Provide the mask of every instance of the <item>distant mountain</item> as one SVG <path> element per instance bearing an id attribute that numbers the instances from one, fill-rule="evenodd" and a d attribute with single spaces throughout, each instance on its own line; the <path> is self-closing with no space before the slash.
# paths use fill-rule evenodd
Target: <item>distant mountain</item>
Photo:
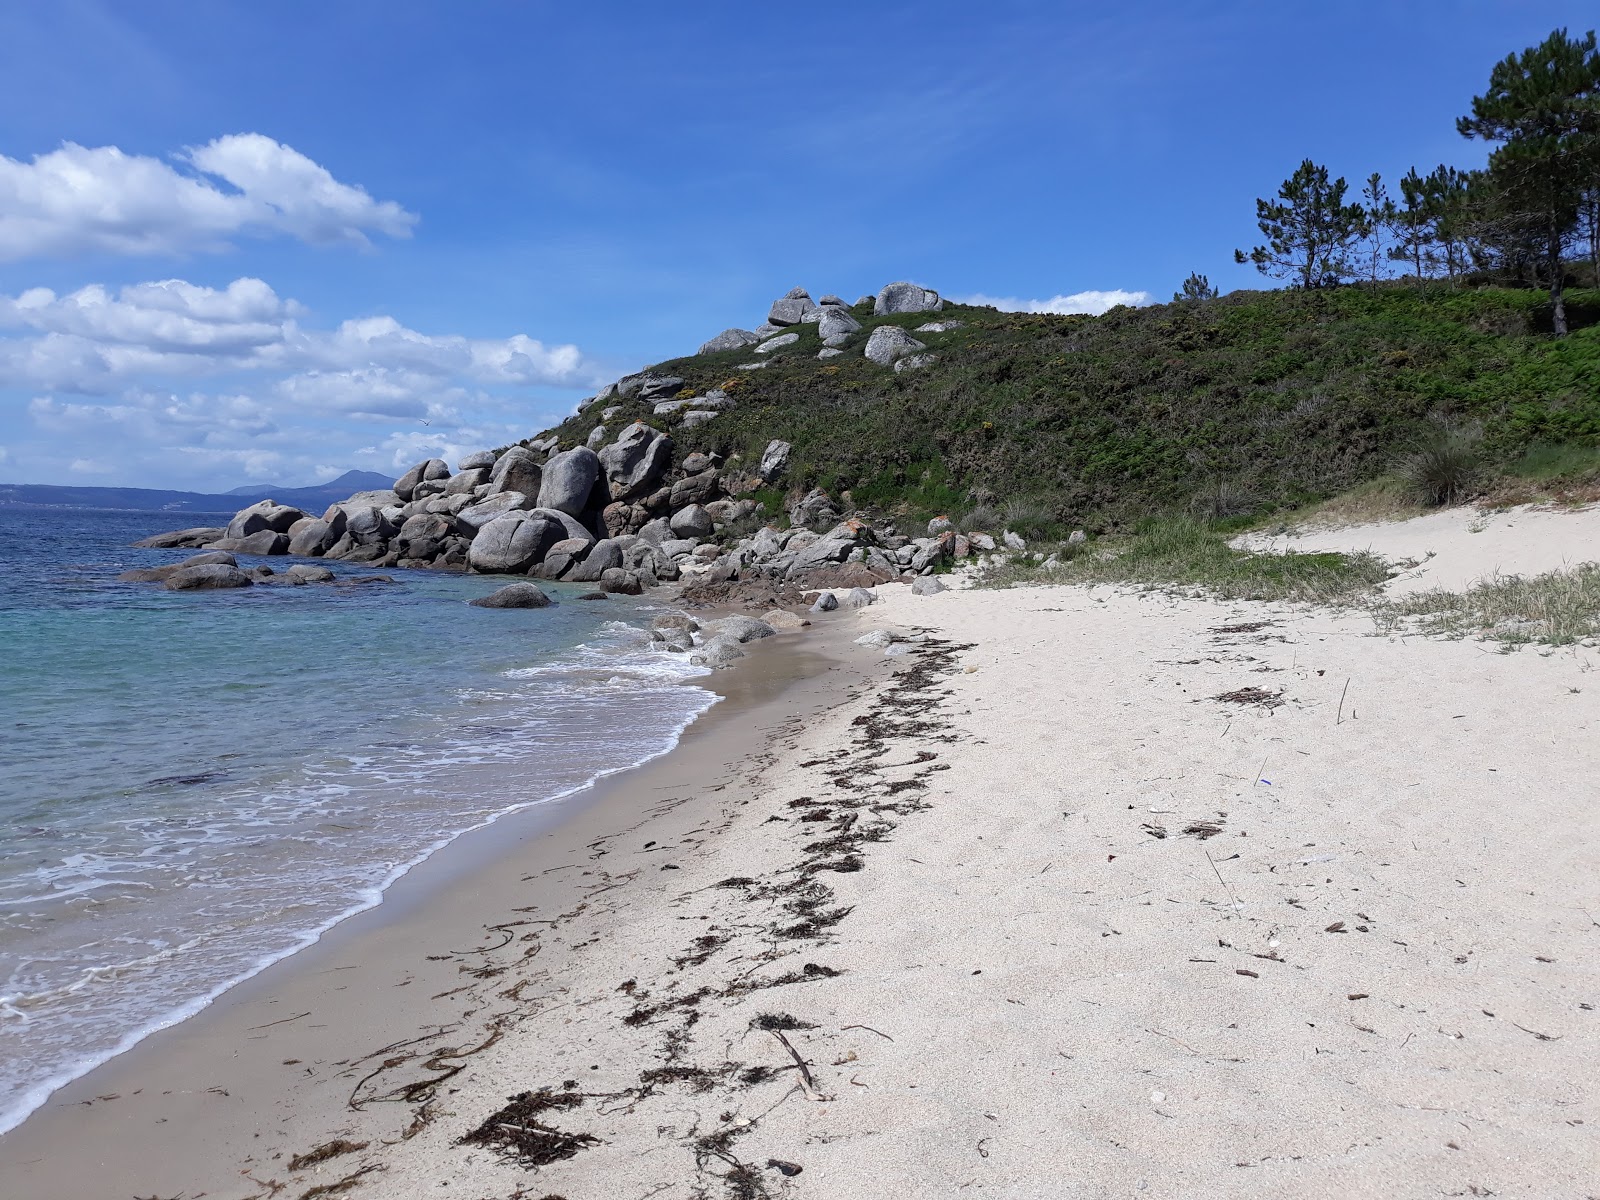
<path id="1" fill-rule="evenodd" d="M 231 514 L 257 500 L 269 498 L 319 514 L 330 504 L 345 499 L 356 492 L 392 488 L 393 479 L 373 472 L 351 471 L 326 484 L 303 488 L 245 486 L 224 494 L 212 494 L 160 489 L 43 485 L 0 485 L 0 506 L 13 505 L 110 509 L 134 511 L 165 511 L 204 514 Z"/>
<path id="2" fill-rule="evenodd" d="M 375 472 L 352 470 L 327 483 L 304 488 L 296 488 L 280 485 L 247 485 L 228 490 L 227 495 L 263 498 L 270 496 L 276 498 L 286 494 L 310 491 L 342 490 L 341 498 L 360 491 L 387 489 L 393 486 L 395 479 Z"/>

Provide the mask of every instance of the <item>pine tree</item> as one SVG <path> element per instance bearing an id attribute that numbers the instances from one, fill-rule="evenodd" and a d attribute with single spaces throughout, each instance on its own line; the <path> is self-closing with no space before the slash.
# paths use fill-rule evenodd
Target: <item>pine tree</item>
<path id="1" fill-rule="evenodd" d="M 1432 215 L 1427 178 L 1421 176 L 1413 166 L 1401 180 L 1401 203 L 1394 208 L 1393 225 L 1396 235 L 1396 244 L 1390 247 L 1389 254 L 1392 259 L 1410 264 L 1419 286 L 1425 277 L 1425 264 L 1429 259 L 1429 249 L 1433 238 Z"/>
<path id="2" fill-rule="evenodd" d="M 1181 291 L 1174 294 L 1173 301 L 1201 301 L 1215 299 L 1218 295 L 1218 289 L 1211 284 L 1205 275 L 1198 273 L 1193 273 L 1183 282 Z"/>
<path id="3" fill-rule="evenodd" d="M 1509 56 L 1493 68 L 1487 92 L 1472 101 L 1472 115 L 1458 118 L 1457 129 L 1464 136 L 1500 143 L 1490 156 L 1489 175 L 1508 212 L 1522 214 L 1538 232 L 1550 293 L 1555 333 L 1563 336 L 1568 330 L 1564 300 L 1563 250 L 1577 223 L 1580 202 L 1600 149 L 1600 55 L 1593 30 L 1580 40 L 1571 38 L 1560 28 L 1539 45 Z"/>
<path id="4" fill-rule="evenodd" d="M 1367 214 L 1360 204 L 1345 204 L 1347 184 L 1343 177 L 1330 181 L 1327 168 L 1307 159 L 1280 188 L 1276 200 L 1257 199 L 1257 224 L 1268 242 L 1249 251 L 1235 250 L 1236 263 L 1253 262 L 1263 274 L 1292 278 L 1303 288 L 1333 286 L 1354 274 L 1351 258 L 1352 246 L 1367 234 Z"/>
<path id="5" fill-rule="evenodd" d="M 1385 186 L 1379 173 L 1375 172 L 1368 177 L 1362 191 L 1362 199 L 1367 221 L 1364 252 L 1366 273 L 1370 281 L 1375 282 L 1383 275 L 1385 262 L 1390 258 L 1392 232 L 1396 217 L 1396 207 Z"/>

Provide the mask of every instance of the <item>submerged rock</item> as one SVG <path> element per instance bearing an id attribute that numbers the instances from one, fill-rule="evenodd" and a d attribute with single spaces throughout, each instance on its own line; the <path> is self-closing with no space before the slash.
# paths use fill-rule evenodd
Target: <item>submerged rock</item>
<path id="1" fill-rule="evenodd" d="M 251 586 L 254 581 L 251 576 L 235 567 L 218 564 L 180 568 L 164 580 L 167 590 L 196 590 L 241 588 Z"/>

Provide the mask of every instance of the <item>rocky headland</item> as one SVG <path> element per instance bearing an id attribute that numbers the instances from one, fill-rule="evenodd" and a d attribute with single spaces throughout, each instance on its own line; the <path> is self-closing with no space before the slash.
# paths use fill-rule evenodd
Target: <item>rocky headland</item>
<path id="1" fill-rule="evenodd" d="M 682 376 L 652 369 L 618 379 L 578 406 L 578 418 L 596 421 L 581 442 L 562 434 L 572 423 L 509 447 L 469 454 L 453 465 L 434 457 L 413 465 L 390 489 L 359 492 L 316 513 L 268 498 L 239 510 L 225 526 L 182 529 L 143 540 L 139 547 L 202 551 L 180 564 L 128 572 L 123 579 L 186 590 L 335 581 L 326 568 L 298 564 L 279 574 L 266 566 L 240 567 L 236 555 L 334 560 L 380 568 L 441 570 L 587 584 L 599 593 L 634 595 L 671 583 L 688 605 L 728 605 L 780 616 L 797 608 L 828 609 L 871 602 L 874 586 L 922 580 L 919 591 L 938 590 L 934 575 L 960 559 L 996 550 L 1001 533 L 959 532 L 943 517 L 911 531 L 854 505 L 851 495 L 797 485 L 791 477 L 792 443 L 774 436 L 751 458 L 685 447 L 680 436 L 737 407 L 730 389 L 689 387 Z M 852 306 L 832 294 L 815 301 L 799 287 L 776 301 L 756 330 L 728 329 L 702 345 L 700 356 L 740 349 L 764 357 L 800 342 L 799 329 L 814 326 L 824 360 L 853 352 L 878 369 L 902 371 L 932 364 L 925 345 L 894 323 L 866 329 L 871 317 L 935 313 L 945 306 L 937 292 L 910 283 L 893 283 Z M 485 598 L 489 607 L 538 607 L 549 600 L 535 585 L 516 584 Z M 704 651 L 714 666 L 731 656 L 745 634 Z M 931 333 L 957 327 L 960 322 L 929 322 Z M 773 360 L 763 357 L 740 366 L 754 371 Z"/>

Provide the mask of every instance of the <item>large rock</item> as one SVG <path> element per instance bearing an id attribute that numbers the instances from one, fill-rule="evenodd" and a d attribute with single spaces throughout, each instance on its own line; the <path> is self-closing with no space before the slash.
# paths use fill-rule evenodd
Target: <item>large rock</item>
<path id="1" fill-rule="evenodd" d="M 773 303 L 768 315 L 768 325 L 789 326 L 801 323 L 807 313 L 815 311 L 817 307 L 803 289 L 795 289 L 785 297 Z"/>
<path id="2" fill-rule="evenodd" d="M 674 513 L 670 520 L 671 531 L 680 539 L 701 538 L 708 537 L 713 531 L 714 525 L 712 517 L 704 506 L 697 504 L 692 504 Z"/>
<path id="3" fill-rule="evenodd" d="M 895 282 L 887 285 L 879 291 L 874 303 L 874 312 L 878 315 L 939 311 L 944 303 L 937 292 L 909 282 Z"/>
<path id="4" fill-rule="evenodd" d="M 309 515 L 297 508 L 279 504 L 267 498 L 238 512 L 227 525 L 225 536 L 231 539 L 242 538 L 264 531 L 286 534 L 293 524 Z"/>
<path id="5" fill-rule="evenodd" d="M 456 515 L 456 523 L 471 532 L 479 531 L 492 521 L 509 513 L 527 509 L 532 506 L 529 498 L 521 491 L 506 491 L 493 495 L 486 499 L 461 509 Z"/>
<path id="6" fill-rule="evenodd" d="M 577 582 L 598 582 L 606 570 L 623 567 L 623 549 L 614 539 L 605 539 L 594 543 L 585 557 L 565 575 L 566 580 Z"/>
<path id="7" fill-rule="evenodd" d="M 615 501 L 630 501 L 649 494 L 670 463 L 673 446 L 671 438 L 641 422 L 635 422 L 622 431 L 617 440 L 599 453 L 599 464 L 604 473 L 610 498 Z"/>
<path id="8" fill-rule="evenodd" d="M 335 579 L 334 572 L 324 566 L 304 564 L 296 564 L 289 567 L 285 573 L 288 577 L 302 580 L 308 583 L 331 582 Z"/>
<path id="9" fill-rule="evenodd" d="M 226 527 L 192 527 L 155 535 L 133 542 L 134 548 L 155 548 L 159 549 L 182 548 L 192 548 L 211 544 L 226 535 Z"/>
<path id="10" fill-rule="evenodd" d="M 776 631 L 772 626 L 761 620 L 744 615 L 734 615 L 712 622 L 709 627 L 716 635 L 731 637 L 741 644 L 775 635 Z"/>
<path id="11" fill-rule="evenodd" d="M 596 541 L 595 535 L 583 522 L 569 514 L 553 509 L 537 508 L 530 511 L 529 515 L 553 523 L 557 528 L 557 540 L 572 538 L 580 538 L 591 543 Z"/>
<path id="12" fill-rule="evenodd" d="M 335 532 L 332 522 L 322 519 L 313 519 L 298 528 L 289 540 L 288 553 L 300 557 L 319 557 L 338 540 L 339 534 Z"/>
<path id="13" fill-rule="evenodd" d="M 936 594 L 946 590 L 945 586 L 937 576 L 926 576 L 915 579 L 911 585 L 912 595 L 925 596 Z"/>
<path id="14" fill-rule="evenodd" d="M 519 445 L 508 450 L 496 462 L 488 478 L 493 493 L 519 492 L 528 497 L 536 497 L 540 491 L 544 469 L 538 456 L 532 451 Z"/>
<path id="15" fill-rule="evenodd" d="M 614 385 L 615 389 L 614 394 L 617 399 L 626 399 L 637 393 L 641 399 L 650 400 L 673 394 L 683 387 L 685 381 L 680 377 L 654 374 L 646 372 L 625 377 Z M 608 398 L 602 393 L 603 398 Z"/>
<path id="16" fill-rule="evenodd" d="M 287 535 L 269 530 L 261 530 L 242 538 L 228 539 L 231 543 L 229 549 L 239 553 L 263 556 L 288 554 L 290 541 Z"/>
<path id="17" fill-rule="evenodd" d="M 757 473 L 763 482 L 772 483 L 782 476 L 789 464 L 792 452 L 792 445 L 786 441 L 774 439 L 770 441 L 762 455 Z"/>
<path id="18" fill-rule="evenodd" d="M 745 655 L 737 640 L 729 636 L 719 635 L 708 640 L 702 645 L 691 652 L 690 662 L 695 664 L 720 669 Z"/>
<path id="19" fill-rule="evenodd" d="M 393 534 L 396 525 L 384 514 L 389 511 L 367 506 L 353 506 L 345 508 L 346 518 L 345 534 L 358 546 L 371 546 L 385 540 Z"/>
<path id="20" fill-rule="evenodd" d="M 799 339 L 799 335 L 795 333 L 782 333 L 767 340 L 754 347 L 754 353 L 767 354 L 783 347 L 797 343 Z"/>
<path id="21" fill-rule="evenodd" d="M 847 336 L 860 330 L 861 325 L 850 313 L 842 309 L 831 309 L 823 309 L 818 321 L 818 336 L 825 340 L 836 337 Z"/>
<path id="22" fill-rule="evenodd" d="M 393 547 L 405 558 L 431 560 L 439 556 L 445 548 L 447 540 L 455 533 L 455 523 L 441 514 L 419 513 L 407 519 L 397 532 Z"/>
<path id="23" fill-rule="evenodd" d="M 470 600 L 468 604 L 472 606 L 490 608 L 537 608 L 549 606 L 552 602 L 549 596 L 533 583 L 520 582 L 507 585 L 488 595 Z"/>
<path id="24" fill-rule="evenodd" d="M 458 463 L 458 471 L 462 471 L 487 468 L 492 469 L 496 463 L 496 454 L 492 451 L 485 450 L 468 454 L 462 457 Z"/>
<path id="25" fill-rule="evenodd" d="M 900 327 L 884 325 L 875 329 L 869 338 L 864 353 L 867 358 L 881 366 L 891 366 L 897 359 L 924 349 L 925 345 L 913 338 Z"/>
<path id="26" fill-rule="evenodd" d="M 417 464 L 410 469 L 396 481 L 394 491 L 401 501 L 408 501 L 414 498 L 415 490 L 420 482 L 447 479 L 450 474 L 448 466 L 442 459 L 433 458 Z"/>
<path id="27" fill-rule="evenodd" d="M 147 568 L 136 568 L 121 573 L 116 577 L 119 582 L 142 583 L 163 582 L 180 570 L 185 569 L 182 564 L 169 564 L 162 566 Z"/>
<path id="28" fill-rule="evenodd" d="M 543 467 L 543 478 L 538 494 L 537 509 L 553 509 L 576 517 L 583 513 L 600 472 L 600 458 L 588 447 L 578 447 L 553 456 Z"/>
<path id="29" fill-rule="evenodd" d="M 601 575 L 598 581 L 602 590 L 608 594 L 641 595 L 644 589 L 640 576 L 633 571 L 622 568 L 608 568 Z"/>
<path id="30" fill-rule="evenodd" d="M 443 495 L 450 496 L 471 494 L 480 486 L 490 481 L 491 473 L 488 468 L 472 468 L 459 471 L 447 480 Z"/>
<path id="31" fill-rule="evenodd" d="M 253 580 L 251 576 L 235 567 L 224 565 L 206 565 L 202 566 L 183 567 L 165 579 L 165 587 L 169 590 L 231 589 L 252 586 Z"/>
<path id="32" fill-rule="evenodd" d="M 840 514 L 831 496 L 819 489 L 814 489 L 789 508 L 790 525 L 808 528 L 838 522 Z"/>
<path id="33" fill-rule="evenodd" d="M 576 565 L 584 559 L 595 542 L 581 538 L 567 538 L 557 542 L 548 549 L 534 572 L 540 579 L 561 579 Z"/>
<path id="34" fill-rule="evenodd" d="M 746 330 L 735 328 L 730 328 L 700 346 L 697 353 L 705 354 L 738 349 L 753 344 L 758 340 L 755 334 Z"/>
<path id="35" fill-rule="evenodd" d="M 719 488 L 719 472 L 714 469 L 676 481 L 673 485 L 670 496 L 670 508 L 675 511 L 693 504 L 704 504 L 716 498 Z"/>
<path id="36" fill-rule="evenodd" d="M 532 513 L 514 512 L 495 519 L 481 529 L 471 543 L 468 558 L 469 570 L 480 573 L 524 573 L 541 559 L 548 548 L 564 535 L 561 524 L 544 516 Z"/>

